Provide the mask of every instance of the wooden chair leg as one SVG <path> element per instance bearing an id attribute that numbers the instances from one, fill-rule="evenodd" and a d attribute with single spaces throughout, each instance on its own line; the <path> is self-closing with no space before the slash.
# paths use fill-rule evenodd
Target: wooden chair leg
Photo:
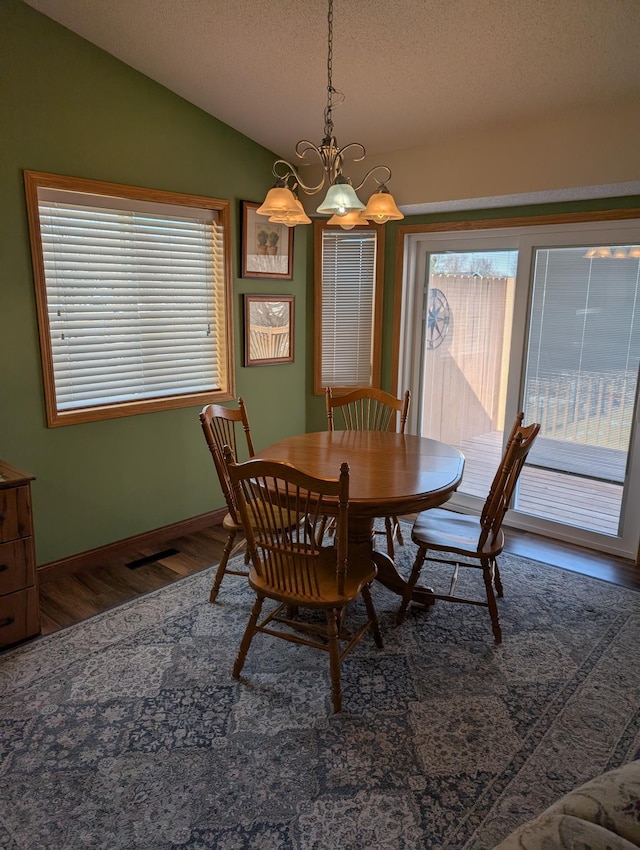
<path id="1" fill-rule="evenodd" d="M 494 584 L 498 597 L 501 598 L 504 596 L 499 567 L 498 564 L 497 559 L 493 559 L 494 579 Z"/>
<path id="2" fill-rule="evenodd" d="M 490 559 L 482 559 L 482 569 L 487 598 L 487 602 L 492 622 L 492 627 L 495 643 L 499 645 L 502 641 L 501 627 L 499 621 L 499 616 L 496 599 L 494 593 L 493 586 L 492 565 Z"/>
<path id="3" fill-rule="evenodd" d="M 256 626 L 264 601 L 264 597 L 257 595 L 256 600 L 252 608 L 251 615 L 243 636 L 240 647 L 239 652 L 234 665 L 232 674 L 233 678 L 239 678 L 253 637 L 256 632 Z"/>
<path id="4" fill-rule="evenodd" d="M 233 546 L 234 540 L 236 536 L 236 531 L 230 531 L 216 573 L 213 586 L 211 590 L 209 599 L 210 603 L 214 603 L 217 597 L 225 572 L 227 563 L 229 559 Z"/>
<path id="5" fill-rule="evenodd" d="M 398 517 L 394 516 L 393 521 L 396 539 L 400 545 L 404 545 L 404 541 L 401 528 L 401 525 Z"/>
<path id="6" fill-rule="evenodd" d="M 427 550 L 421 547 L 418 552 L 409 578 L 406 585 L 401 604 L 396 617 L 396 624 L 399 625 L 403 622 L 412 594 L 418 579 L 427 554 Z"/>
<path id="7" fill-rule="evenodd" d="M 362 594 L 369 620 L 375 643 L 379 648 L 383 648 L 383 644 L 376 612 L 373 603 L 369 587 L 365 586 L 362 590 Z"/>
<path id="8" fill-rule="evenodd" d="M 340 655 L 338 641 L 338 636 L 337 613 L 335 609 L 327 609 L 327 616 L 328 635 L 330 666 L 330 672 L 332 699 L 332 703 L 334 712 L 340 712 L 342 707 L 342 698 L 340 676 Z"/>
<path id="9" fill-rule="evenodd" d="M 394 542 L 394 521 L 392 517 L 387 516 L 385 519 L 385 528 L 387 544 L 387 553 L 393 561 L 395 557 Z"/>
<path id="10" fill-rule="evenodd" d="M 315 539 L 318 546 L 322 545 L 322 543 L 329 521 L 329 516 L 323 516 L 319 522 L 315 534 Z"/>

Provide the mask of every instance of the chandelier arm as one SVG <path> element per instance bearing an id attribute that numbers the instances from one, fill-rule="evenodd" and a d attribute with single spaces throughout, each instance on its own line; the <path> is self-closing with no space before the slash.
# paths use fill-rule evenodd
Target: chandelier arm
<path id="1" fill-rule="evenodd" d="M 277 179 L 287 182 L 289 177 L 293 177 L 295 181 L 295 185 L 290 189 L 294 190 L 298 186 L 307 194 L 313 194 L 321 190 L 325 182 L 325 174 L 323 173 L 322 179 L 316 186 L 310 186 L 305 183 L 300 176 L 296 167 L 284 159 L 279 159 L 273 165 L 272 172 Z M 277 165 L 284 165 L 287 170 L 284 174 L 279 173 Z"/>
<path id="2" fill-rule="evenodd" d="M 373 176 L 376 171 L 383 170 L 388 174 L 385 179 L 380 180 L 374 176 L 374 179 L 378 184 L 380 186 L 386 183 L 391 177 L 391 171 L 388 166 L 382 165 L 377 165 L 370 169 L 365 175 L 361 181 L 357 186 L 353 186 L 356 192 L 362 187 L 369 177 Z"/>
<path id="3" fill-rule="evenodd" d="M 366 151 L 364 147 L 361 143 L 354 142 L 347 144 L 344 148 L 339 149 L 342 159 L 344 159 L 347 152 L 352 148 L 358 148 L 361 153 L 357 156 L 350 157 L 351 161 L 356 162 L 363 161 L 366 155 Z"/>
<path id="4" fill-rule="evenodd" d="M 319 148 L 319 146 L 306 139 L 302 139 L 296 143 L 296 155 L 301 159 L 303 159 L 308 151 L 311 151 L 315 154 L 322 160 L 322 154 Z"/>

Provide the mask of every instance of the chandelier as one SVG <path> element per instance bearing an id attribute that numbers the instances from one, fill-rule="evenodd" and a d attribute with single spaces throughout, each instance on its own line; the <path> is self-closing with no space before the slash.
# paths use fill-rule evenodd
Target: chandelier
<path id="1" fill-rule="evenodd" d="M 299 140 L 295 149 L 301 165 L 317 161 L 322 167 L 322 177 L 316 185 L 307 185 L 301 177 L 298 168 L 286 160 L 280 159 L 273 164 L 273 174 L 277 180 L 256 212 L 269 217 L 269 221 L 282 223 L 290 227 L 311 222 L 297 195 L 298 188 L 308 195 L 319 193 L 328 185 L 325 198 L 317 209 L 319 214 L 332 216 L 327 223 L 340 225 L 344 229 L 350 229 L 356 225 L 368 225 L 370 221 L 380 224 L 404 218 L 386 185 L 392 175 L 390 169 L 382 164 L 369 170 L 358 185 L 353 186 L 350 179 L 343 174 L 343 166 L 347 153 L 354 163 L 365 159 L 366 151 L 362 144 L 353 142 L 340 149 L 334 135 L 333 110 L 345 97 L 332 86 L 333 32 L 333 0 L 328 0 L 327 102 L 324 112 L 324 138 L 319 146 L 307 140 Z M 379 184 L 365 206 L 356 193 L 370 177 Z M 380 180 L 376 175 L 384 176 Z"/>

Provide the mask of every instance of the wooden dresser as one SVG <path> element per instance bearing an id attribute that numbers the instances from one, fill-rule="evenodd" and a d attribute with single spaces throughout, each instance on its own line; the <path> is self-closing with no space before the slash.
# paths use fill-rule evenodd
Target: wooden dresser
<path id="1" fill-rule="evenodd" d="M 0 648 L 10 645 L 40 633 L 39 601 L 33 532 L 31 501 L 31 482 L 35 477 L 19 470 L 0 460 Z"/>

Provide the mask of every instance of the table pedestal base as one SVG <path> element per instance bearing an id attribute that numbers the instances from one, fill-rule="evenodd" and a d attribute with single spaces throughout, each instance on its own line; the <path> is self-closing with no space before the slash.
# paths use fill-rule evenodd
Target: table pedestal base
<path id="1" fill-rule="evenodd" d="M 407 584 L 406 580 L 401 576 L 391 558 L 385 553 L 378 551 L 374 551 L 372 555 L 374 562 L 378 569 L 377 580 L 381 582 L 387 589 L 401 596 L 404 594 L 404 590 Z M 433 594 L 433 589 L 420 585 L 416 585 L 411 596 L 411 601 L 420 605 L 429 606 L 434 604 L 435 600 Z"/>
<path id="2" fill-rule="evenodd" d="M 402 596 L 408 583 L 399 572 L 393 560 L 385 553 L 374 549 L 374 542 L 373 519 L 349 517 L 348 541 L 349 552 L 355 551 L 361 557 L 373 560 L 378 570 L 377 580 L 393 593 Z M 412 602 L 426 606 L 433 605 L 435 600 L 432 589 L 421 585 L 416 585 L 411 596 Z"/>

